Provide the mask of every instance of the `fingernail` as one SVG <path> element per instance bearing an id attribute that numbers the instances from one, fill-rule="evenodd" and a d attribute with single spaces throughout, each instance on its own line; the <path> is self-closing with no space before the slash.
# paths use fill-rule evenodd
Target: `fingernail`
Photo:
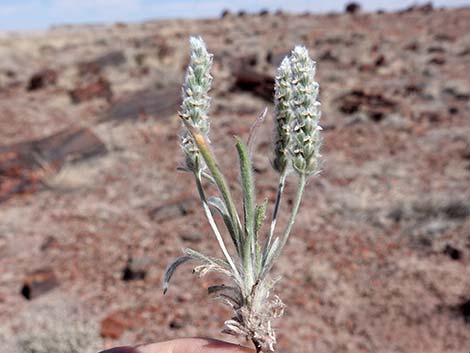
<path id="1" fill-rule="evenodd" d="M 100 353 L 140 353 L 136 348 L 129 346 L 124 346 L 120 347 L 116 347 L 106 350 L 99 352 Z"/>

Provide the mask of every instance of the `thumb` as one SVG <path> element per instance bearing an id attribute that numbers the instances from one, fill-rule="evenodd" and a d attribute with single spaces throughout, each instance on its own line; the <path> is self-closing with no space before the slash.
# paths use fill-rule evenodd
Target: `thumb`
<path id="1" fill-rule="evenodd" d="M 135 348 L 131 347 L 117 347 L 101 352 L 102 353 L 254 353 L 254 351 L 248 348 L 218 340 L 201 338 L 186 338 L 184 339 L 179 339 L 139 346 Z"/>

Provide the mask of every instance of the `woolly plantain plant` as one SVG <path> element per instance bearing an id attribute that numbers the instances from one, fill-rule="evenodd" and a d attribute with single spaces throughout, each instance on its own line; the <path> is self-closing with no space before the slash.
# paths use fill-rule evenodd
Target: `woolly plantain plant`
<path id="1" fill-rule="evenodd" d="M 210 71 L 212 64 L 212 55 L 208 53 L 202 38 L 190 38 L 191 56 L 182 91 L 183 99 L 180 114 L 183 125 L 180 144 L 185 156 L 184 170 L 193 173 L 204 211 L 223 255 L 222 259 L 202 254 L 192 249 L 185 249 L 184 254 L 167 268 L 164 278 L 164 294 L 168 289 L 168 284 L 176 268 L 190 259 L 200 263 L 193 271 L 201 276 L 211 271 L 220 273 L 228 277 L 231 285 L 216 285 L 209 288 L 209 294 L 215 294 L 233 309 L 234 316 L 225 322 L 224 332 L 244 337 L 253 342 L 257 352 L 272 352 L 277 341 L 272 321 L 283 314 L 284 306 L 279 297 L 270 294 L 276 281 L 270 275 L 270 270 L 287 242 L 297 214 L 308 178 L 318 173 L 320 153 L 320 104 L 317 100 L 319 85 L 314 81 L 315 63 L 309 56 L 307 49 L 301 46 L 296 46 L 289 57 L 285 58 L 278 70 L 275 82 L 275 135 L 273 167 L 279 174 L 278 190 L 268 234 L 261 238 L 260 230 L 266 217 L 267 200 L 260 204 L 256 203 L 250 148 L 239 138 L 235 140 L 238 154 L 243 195 L 243 216 L 241 220 L 226 180 L 211 149 L 209 139 L 209 120 L 208 113 L 210 102 L 208 94 L 212 81 Z M 298 175 L 298 188 L 289 220 L 283 232 L 276 236 L 276 223 L 286 178 L 292 172 Z M 233 252 L 229 252 L 224 239 L 214 219 L 214 211 L 221 215 L 233 245 Z M 216 188 L 220 197 L 207 197 L 202 180 L 208 179 Z"/>

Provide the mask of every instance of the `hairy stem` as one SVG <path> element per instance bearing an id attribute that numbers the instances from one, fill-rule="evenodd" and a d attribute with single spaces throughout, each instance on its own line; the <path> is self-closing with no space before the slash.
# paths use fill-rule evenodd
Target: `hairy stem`
<path id="1" fill-rule="evenodd" d="M 274 207 L 270 229 L 263 251 L 263 262 L 266 261 L 266 257 L 268 253 L 269 247 L 271 244 L 275 229 L 281 201 L 282 195 L 284 190 L 287 173 L 285 170 L 280 176 L 277 193 L 276 199 Z"/>
<path id="2" fill-rule="evenodd" d="M 199 172 L 195 173 L 196 182 L 198 191 L 202 202 L 205 215 L 208 220 L 212 230 L 216 237 L 219 245 L 224 255 L 238 280 L 240 280 L 240 275 L 227 249 L 213 217 L 212 213 L 208 205 L 207 200 L 202 184 L 202 178 L 200 170 Z"/>
<path id="3" fill-rule="evenodd" d="M 295 222 L 295 219 L 297 215 L 302 198 L 304 191 L 306 183 L 306 178 L 305 174 L 300 174 L 299 177 L 299 181 L 298 188 L 291 215 L 289 221 L 282 238 L 280 246 L 278 252 L 279 254 L 282 250 L 282 249 L 286 243 L 290 234 L 292 228 Z"/>
<path id="4" fill-rule="evenodd" d="M 305 174 L 300 174 L 297 192 L 292 211 L 291 215 L 279 245 L 277 245 L 279 239 L 277 236 L 272 246 L 268 251 L 265 262 L 263 265 L 263 271 L 259 276 L 259 280 L 261 280 L 268 274 L 272 267 L 276 258 L 278 258 L 281 252 L 287 241 L 292 228 L 295 222 L 295 219 L 297 215 L 304 191 L 306 183 L 306 178 Z"/>

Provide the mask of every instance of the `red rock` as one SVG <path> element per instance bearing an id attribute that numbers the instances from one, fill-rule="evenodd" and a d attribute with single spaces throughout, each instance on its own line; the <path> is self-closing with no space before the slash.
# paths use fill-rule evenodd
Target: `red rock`
<path id="1" fill-rule="evenodd" d="M 120 338 L 125 331 L 131 329 L 133 326 L 132 320 L 128 317 L 122 311 L 118 311 L 111 314 L 101 321 L 101 329 L 100 333 L 103 338 L 109 338 L 116 339 Z"/>
<path id="2" fill-rule="evenodd" d="M 0 202 L 4 201 L 16 193 L 22 193 L 34 190 L 34 185 L 42 180 L 42 178 L 52 175 L 58 171 L 66 160 L 70 162 L 81 160 L 106 153 L 106 146 L 90 129 L 71 127 L 41 139 L 26 141 L 9 145 L 0 146 Z M 47 170 L 44 168 L 47 164 Z"/>

